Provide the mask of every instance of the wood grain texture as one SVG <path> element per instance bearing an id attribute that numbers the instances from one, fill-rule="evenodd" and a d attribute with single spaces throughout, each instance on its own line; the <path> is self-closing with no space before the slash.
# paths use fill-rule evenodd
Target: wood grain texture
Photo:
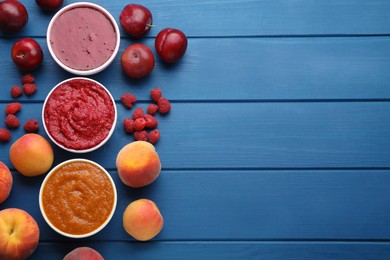
<path id="1" fill-rule="evenodd" d="M 156 67 L 149 77 L 139 80 L 130 80 L 122 71 L 120 63 L 120 55 L 131 42 L 124 39 L 117 57 L 108 69 L 92 77 L 106 86 L 117 100 L 124 92 L 130 92 L 136 95 L 139 100 L 150 101 L 149 90 L 156 87 L 162 88 L 166 97 L 173 100 L 256 100 L 325 99 L 389 99 L 390 65 L 390 39 L 386 37 L 352 38 L 304 38 L 264 39 L 260 38 L 240 39 L 190 39 L 189 48 L 182 61 L 173 66 L 167 66 L 157 59 Z M 40 91 L 32 98 L 21 98 L 25 100 L 44 100 L 50 89 L 63 80 L 75 76 L 65 72 L 55 63 L 48 52 L 45 39 L 37 39 L 44 50 L 45 59 L 40 69 L 35 73 Z M 0 100 L 10 100 L 9 88 L 20 83 L 22 74 L 12 62 L 10 58 L 10 50 L 15 39 L 0 41 L 0 65 L 0 69 L 6 76 L 0 77 L 0 86 L 5 91 L 0 92 Z M 154 50 L 153 40 L 147 39 L 145 43 Z"/>
<path id="2" fill-rule="evenodd" d="M 154 241 L 178 241 L 227 240 L 231 241 L 268 240 L 325 240 L 390 241 L 390 191 L 389 187 L 390 171 L 386 170 L 368 171 L 361 170 L 349 171 L 302 171 L 298 170 L 282 171 L 177 171 L 163 170 L 156 182 L 145 188 L 136 189 L 125 186 L 119 179 L 116 171 L 110 171 L 118 191 L 118 201 L 117 208 L 112 220 L 102 231 L 90 238 L 80 241 L 134 241 L 124 230 L 122 224 L 122 215 L 129 203 L 137 199 L 146 198 L 153 200 L 159 208 L 164 219 L 164 228 Z M 38 194 L 44 176 L 33 178 L 24 177 L 17 172 L 13 172 L 15 184 L 9 199 L 0 208 L 17 207 L 27 210 L 37 221 L 41 231 L 41 242 L 57 241 L 76 242 L 55 233 L 44 221 L 38 206 Z"/>
<path id="3" fill-rule="evenodd" d="M 91 77 L 105 84 L 117 101 L 123 92 L 135 93 L 139 101 L 136 106 L 146 108 L 150 101 L 149 89 L 161 87 L 165 96 L 172 101 L 172 112 L 165 116 L 158 116 L 162 136 L 156 147 L 162 162 L 163 170 L 156 182 L 146 188 L 132 189 L 120 183 L 115 166 L 115 159 L 119 150 L 134 139 L 124 133 L 122 123 L 134 110 L 126 110 L 117 102 L 119 116 L 116 131 L 108 143 L 95 152 L 77 156 L 55 147 L 55 165 L 67 159 L 78 157 L 94 160 L 108 169 L 118 188 L 118 206 L 112 221 L 100 233 L 87 239 L 73 240 L 58 235 L 44 221 L 38 207 L 38 192 L 44 177 L 26 178 L 13 170 L 14 187 L 9 198 L 0 206 L 0 210 L 12 207 L 26 209 L 37 221 L 41 231 L 40 244 L 31 259 L 62 259 L 65 254 L 78 246 L 92 246 L 109 259 L 390 259 L 390 72 L 390 0 L 338 0 L 318 1 L 302 0 L 208 0 L 156 1 L 139 1 L 153 12 L 155 26 L 144 40 L 130 39 L 121 29 L 122 36 L 119 54 L 108 69 Z M 22 74 L 11 61 L 10 52 L 13 44 L 19 37 L 32 36 L 41 44 L 45 57 L 42 65 L 35 73 L 39 90 L 33 97 L 21 97 L 23 108 L 18 115 L 22 123 L 31 118 L 39 119 L 41 126 L 39 133 L 47 138 L 40 119 L 43 100 L 54 85 L 73 76 L 56 65 L 48 52 L 45 37 L 47 26 L 53 14 L 42 12 L 32 0 L 19 0 L 27 6 L 30 17 L 29 23 L 21 33 L 6 36 L 0 33 L 0 112 L 11 100 L 9 90 L 12 85 L 19 85 Z M 175 27 L 184 31 L 190 39 L 186 55 L 177 65 L 167 66 L 157 59 L 155 71 L 143 80 L 129 80 L 120 68 L 120 55 L 128 45 L 138 42 L 148 45 L 154 51 L 154 37 L 164 27 Z M 126 234 L 122 226 L 122 214 L 128 203 L 140 198 L 148 198 L 156 202 L 164 217 L 165 225 L 161 233 L 152 242 L 138 243 Z M 8 154 L 10 145 L 25 132 L 21 127 L 13 132 L 11 143 L 0 144 L 0 160 L 12 168 Z M 117 22 L 122 8 L 130 2 L 93 0 L 111 12 Z M 66 5 L 77 0 L 65 0 Z M 0 123 L 6 116 L 0 114 Z"/>
<path id="4" fill-rule="evenodd" d="M 214 242 L 210 243 L 206 242 L 158 242 L 146 243 L 104 242 L 102 243 L 90 242 L 77 243 L 73 242 L 60 245 L 52 243 L 46 243 L 40 244 L 31 259 L 35 259 L 40 260 L 42 255 L 49 255 L 53 257 L 52 259 L 62 259 L 68 252 L 81 245 L 97 248 L 102 255 L 108 259 L 114 258 L 119 260 L 124 259 L 179 259 L 197 260 L 198 259 L 229 259 L 236 260 L 240 259 L 267 260 L 273 259 L 296 260 L 323 260 L 327 259 L 338 260 L 354 260 L 358 259 L 377 260 L 384 260 L 390 258 L 390 245 L 386 243 L 307 243 L 299 242 L 295 243 L 259 242 L 244 243 L 240 242 Z"/>
<path id="5" fill-rule="evenodd" d="M 280 0 L 212 0 L 201 0 L 196 2 L 189 0 L 176 1 L 170 0 L 158 1 L 146 0 L 139 3 L 149 8 L 153 15 L 153 22 L 156 26 L 148 34 L 149 38 L 155 36 L 162 28 L 171 27 L 182 29 L 189 37 L 218 36 L 251 36 L 274 35 L 313 35 L 336 34 L 390 34 L 390 3 L 385 0 L 366 1 L 362 0 L 305 1 L 299 0 L 290 1 Z M 33 0 L 20 0 L 25 4 L 30 16 L 30 20 L 27 26 L 19 35 L 44 36 L 48 25 L 53 14 L 40 11 Z M 105 7 L 119 23 L 119 15 L 125 5 L 131 2 L 121 1 L 94 0 L 93 2 Z M 77 2 L 76 0 L 65 0 L 66 4 Z"/>
<path id="6" fill-rule="evenodd" d="M 390 102 L 325 102 L 275 103 L 173 103 L 171 112 L 165 116 L 158 115 L 161 138 L 156 147 L 162 161 L 163 168 L 170 169 L 216 169 L 235 168 L 240 169 L 263 168 L 377 168 L 390 167 L 390 140 L 389 136 L 390 120 Z M 125 117 L 131 117 L 133 110 L 128 111 L 121 104 L 117 104 L 118 118 L 116 129 L 110 140 L 101 148 L 91 153 L 77 155 L 94 160 L 111 169 L 115 168 L 115 159 L 118 152 L 125 144 L 133 141 L 133 136 L 124 134 L 123 121 Z M 41 119 L 42 103 L 25 103 L 19 115 L 22 124 L 31 118 Z M 57 163 L 75 156 L 71 153 L 63 151 L 55 146 L 55 162 Z M 11 143 L 1 145 L 0 160 L 11 166 L 7 152 Z M 21 127 L 14 132 L 14 140 L 22 135 L 24 131 Z M 47 137 L 41 124 L 41 128 L 39 133 Z M 137 105 L 145 109 L 148 104 L 141 104 Z M 0 111 L 4 110 L 5 104 L 0 104 Z"/>

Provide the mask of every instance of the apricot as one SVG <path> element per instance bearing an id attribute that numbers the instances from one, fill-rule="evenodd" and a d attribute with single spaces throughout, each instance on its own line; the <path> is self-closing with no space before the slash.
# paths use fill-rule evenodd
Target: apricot
<path id="1" fill-rule="evenodd" d="M 131 187 L 142 187 L 147 185 L 151 183 L 159 176 L 161 169 L 161 163 L 158 155 L 153 145 L 145 141 L 135 141 L 123 147 L 119 152 L 116 159 L 116 164 L 119 176 L 122 182 L 127 185 Z"/>
<path id="2" fill-rule="evenodd" d="M 10 149 L 10 159 L 15 168 L 23 175 L 28 176 L 35 176 L 40 175 L 45 173 L 49 170 L 53 163 L 54 159 L 54 155 L 53 150 L 50 144 L 46 139 L 41 136 L 37 134 L 30 133 L 24 135 L 13 143 Z"/>
<path id="3" fill-rule="evenodd" d="M 150 200 L 146 199 L 139 199 L 129 204 L 125 210 L 123 216 L 123 225 L 126 232 L 137 240 L 142 241 L 146 241 L 151 239 L 155 237 L 162 229 L 164 221 L 162 216 L 159 210 L 154 202 Z"/>
<path id="4" fill-rule="evenodd" d="M 13 183 L 13 178 L 11 173 L 9 169 L 5 164 L 0 161 L 0 204 L 4 202 L 8 197 L 11 191 Z"/>
<path id="5" fill-rule="evenodd" d="M 104 260 L 104 259 L 100 253 L 99 253 L 95 250 L 89 247 L 78 247 L 67 254 L 63 259 L 64 260 L 77 260 L 81 259 L 88 260 Z"/>

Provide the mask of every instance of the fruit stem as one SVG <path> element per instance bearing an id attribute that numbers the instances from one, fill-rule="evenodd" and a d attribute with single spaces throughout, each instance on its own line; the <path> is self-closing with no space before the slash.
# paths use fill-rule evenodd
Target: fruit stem
<path id="1" fill-rule="evenodd" d="M 152 28 L 153 27 L 155 27 L 155 25 L 153 24 L 145 24 L 148 26 Z"/>
<path id="2" fill-rule="evenodd" d="M 17 58 L 22 59 L 25 57 L 25 53 L 20 53 L 16 55 Z"/>

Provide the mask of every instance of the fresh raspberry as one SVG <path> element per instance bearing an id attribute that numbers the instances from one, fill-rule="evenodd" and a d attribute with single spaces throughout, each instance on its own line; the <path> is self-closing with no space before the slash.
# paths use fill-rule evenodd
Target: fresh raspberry
<path id="1" fill-rule="evenodd" d="M 151 131 L 149 135 L 149 142 L 153 144 L 154 144 L 159 140 L 160 136 L 160 131 L 156 129 L 152 131 Z"/>
<path id="2" fill-rule="evenodd" d="M 14 115 L 12 114 L 8 114 L 6 118 L 4 122 L 5 122 L 6 126 L 8 126 L 10 128 L 18 128 L 20 124 L 20 122 L 18 118 Z"/>
<path id="3" fill-rule="evenodd" d="M 158 124 L 158 121 L 154 116 L 147 114 L 146 113 L 145 118 L 144 116 L 146 122 L 145 127 L 151 129 L 156 128 Z"/>
<path id="4" fill-rule="evenodd" d="M 125 118 L 124 121 L 124 128 L 126 133 L 133 133 L 135 128 L 134 122 L 135 121 L 129 118 Z"/>
<path id="5" fill-rule="evenodd" d="M 150 104 L 147 109 L 147 113 L 151 115 L 157 114 L 156 113 L 158 110 L 158 106 L 154 104 Z"/>
<path id="6" fill-rule="evenodd" d="M 8 129 L 4 128 L 1 128 L 0 131 L 0 142 L 6 142 L 10 141 L 11 137 L 11 133 Z"/>
<path id="7" fill-rule="evenodd" d="M 29 84 L 24 84 L 23 89 L 24 89 L 24 93 L 29 96 L 34 94 L 37 90 L 37 86 L 34 84 L 27 83 Z"/>
<path id="8" fill-rule="evenodd" d="M 10 91 L 12 97 L 15 98 L 16 98 L 22 95 L 23 93 L 23 91 L 21 87 L 17 86 L 13 86 Z"/>
<path id="9" fill-rule="evenodd" d="M 135 120 L 139 118 L 144 118 L 144 112 L 142 108 L 138 107 L 138 109 L 137 107 L 133 113 L 133 117 L 132 115 L 133 120 Z"/>
<path id="10" fill-rule="evenodd" d="M 33 133 L 38 131 L 39 127 L 38 121 L 34 119 L 31 119 L 27 121 L 24 125 L 24 130 L 28 133 Z"/>
<path id="11" fill-rule="evenodd" d="M 5 113 L 8 115 L 9 114 L 15 114 L 21 110 L 21 103 L 17 102 L 13 102 L 15 103 L 11 103 L 7 105 L 5 109 Z"/>
<path id="12" fill-rule="evenodd" d="M 161 97 L 158 101 L 158 105 L 160 113 L 163 114 L 168 113 L 171 109 L 171 105 L 169 101 L 165 98 Z"/>
<path id="13" fill-rule="evenodd" d="M 145 128 L 146 122 L 147 121 L 143 118 L 137 118 L 135 121 L 135 130 L 137 131 L 141 131 Z"/>
<path id="14" fill-rule="evenodd" d="M 150 93 L 152 100 L 154 100 L 157 104 L 158 100 L 162 97 L 162 92 L 160 88 L 154 88 L 156 89 L 152 89 L 150 92 Z"/>
<path id="15" fill-rule="evenodd" d="M 31 74 L 27 74 L 23 76 L 21 80 L 22 82 L 22 84 L 31 84 L 35 82 L 35 79 L 33 75 Z"/>
<path id="16" fill-rule="evenodd" d="M 131 109 L 133 105 L 136 101 L 136 97 L 133 95 L 129 93 L 126 93 L 121 96 L 121 100 L 123 104 L 126 108 Z"/>
<path id="17" fill-rule="evenodd" d="M 143 131 L 135 132 L 133 134 L 135 140 L 140 141 L 147 141 L 148 137 L 148 133 L 144 130 Z"/>

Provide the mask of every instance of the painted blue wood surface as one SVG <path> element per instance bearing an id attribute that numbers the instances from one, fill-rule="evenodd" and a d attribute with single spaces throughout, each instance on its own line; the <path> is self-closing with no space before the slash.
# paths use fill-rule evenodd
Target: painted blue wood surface
<path id="1" fill-rule="evenodd" d="M 124 230 L 122 224 L 122 214 L 131 201 L 142 198 L 149 198 L 156 202 L 164 218 L 164 229 L 153 241 L 259 241 L 276 240 L 291 241 L 302 240 L 367 241 L 390 240 L 390 191 L 389 187 L 390 177 L 390 170 L 269 170 L 265 171 L 221 170 L 196 171 L 192 170 L 163 170 L 156 182 L 147 187 L 139 189 L 132 189 L 121 183 L 115 171 L 110 171 L 118 191 L 118 202 L 116 211 L 111 222 L 102 231 L 90 238 L 80 241 L 134 241 Z M 38 194 L 44 176 L 33 178 L 24 177 L 14 171 L 15 186 L 9 198 L 0 208 L 16 207 L 25 208 L 37 221 L 41 230 L 41 238 L 43 242 L 58 241 L 75 242 L 74 240 L 60 236 L 45 223 L 38 207 Z"/>
<path id="2" fill-rule="evenodd" d="M 62 237 L 50 229 L 39 212 L 38 194 L 43 177 L 25 178 L 15 171 L 9 160 L 8 151 L 13 141 L 24 133 L 22 128 L 14 130 L 11 143 L 0 144 L 0 159 L 13 169 L 14 187 L 8 200 L 0 208 L 17 207 L 27 210 L 37 220 L 41 230 L 41 241 L 32 259 L 60 259 L 77 246 L 91 246 L 110 259 L 390 259 L 390 254 L 390 46 L 390 2 L 385 0 L 367 1 L 353 0 L 311 1 L 307 0 L 199 1 L 146 1 L 141 3 L 150 8 L 156 25 L 144 40 L 136 41 L 123 34 L 119 55 L 106 71 L 91 77 L 106 85 L 116 99 L 119 113 L 117 129 L 109 142 L 97 151 L 81 156 L 65 152 L 55 146 L 55 165 L 64 160 L 77 157 L 89 158 L 105 166 L 113 177 L 118 189 L 118 206 L 113 219 L 105 229 L 91 238 L 74 240 Z M 146 108 L 150 101 L 149 90 L 158 86 L 172 102 L 172 113 L 159 119 L 162 136 L 156 147 L 162 161 L 163 170 L 156 182 L 146 188 L 132 189 L 123 185 L 117 176 L 115 158 L 119 149 L 134 139 L 123 132 L 122 120 L 135 110 L 125 110 L 118 100 L 122 93 L 131 92 L 139 99 L 137 106 Z M 45 41 L 46 27 L 53 13 L 40 12 L 34 1 L 21 0 L 29 11 L 30 21 L 23 31 L 11 37 L 0 35 L 0 112 L 10 102 L 9 87 L 20 84 L 21 73 L 10 60 L 10 48 L 18 37 L 32 36 L 41 44 L 45 55 L 44 64 L 34 73 L 40 90 L 32 97 L 21 97 L 23 108 L 18 115 L 22 123 L 31 118 L 39 119 L 44 98 L 53 86 L 72 75 L 59 68 L 49 55 Z M 182 60 L 174 66 L 166 66 L 158 60 L 152 74 L 143 80 L 129 80 L 120 69 L 120 54 L 130 44 L 141 41 L 153 49 L 155 35 L 164 27 L 178 27 L 190 37 L 188 51 Z M 121 216 L 128 203 L 139 198 L 149 198 L 157 203 L 165 219 L 164 229 L 152 242 L 138 243 L 126 234 L 121 223 Z M 110 11 L 118 22 L 122 7 L 130 2 L 94 0 Z M 40 133 L 47 138 L 41 123 Z M 6 117 L 0 114 L 0 123 Z M 74 2 L 65 0 L 65 5 Z"/>
<path id="3" fill-rule="evenodd" d="M 159 31 L 166 27 L 176 27 L 184 30 L 190 37 L 241 36 L 283 35 L 321 35 L 338 34 L 342 35 L 349 34 L 390 34 L 390 3 L 386 0 L 367 1 L 363 0 L 330 0 L 326 1 L 294 0 L 290 1 L 280 0 L 201 0 L 197 1 L 187 0 L 176 1 L 172 0 L 157 1 L 149 0 L 129 2 L 123 1 L 94 0 L 93 2 L 105 7 L 119 23 L 119 14 L 125 5 L 131 3 L 139 3 L 145 5 L 152 11 L 155 27 L 150 32 L 149 37 L 156 36 Z M 20 0 L 25 3 L 30 13 L 30 22 L 21 35 L 41 36 L 46 33 L 46 29 L 52 15 L 40 11 L 33 0 Z M 65 4 L 76 2 L 75 0 L 64 0 Z"/>
<path id="4" fill-rule="evenodd" d="M 323 260 L 327 259 L 338 260 L 349 260 L 364 259 L 371 260 L 386 259 L 390 258 L 390 248 L 388 244 L 382 243 L 323 243 L 313 242 L 309 243 L 299 242 L 294 243 L 274 242 L 162 242 L 140 243 L 107 242 L 99 243 L 84 242 L 83 245 L 99 249 L 105 259 L 113 259 L 109 257 L 115 254 L 115 259 L 137 259 L 141 260 L 146 259 L 150 260 L 154 259 L 158 260 L 185 259 L 191 260 L 206 259 L 228 259 L 235 260 L 239 259 L 258 260 L 278 259 L 289 260 Z M 60 245 L 51 243 L 42 243 L 37 249 L 31 259 L 35 259 L 40 260 L 42 255 L 49 255 L 53 257 L 52 259 L 61 259 L 70 251 L 79 246 L 77 243 L 68 243 Z"/>
<path id="5" fill-rule="evenodd" d="M 161 138 L 156 147 L 161 157 L 163 168 L 172 169 L 211 169 L 296 168 L 390 168 L 390 116 L 390 102 L 264 102 L 215 103 L 181 102 L 172 104 L 172 111 L 166 117 L 158 115 Z M 121 104 L 117 104 L 119 114 L 115 133 L 103 147 L 91 153 L 79 156 L 95 160 L 110 169 L 115 169 L 115 159 L 118 152 L 124 145 L 134 140 L 131 135 L 126 135 L 123 128 L 123 119 L 132 115 L 133 110 L 126 110 Z M 22 124 L 31 118 L 41 118 L 42 103 L 25 104 L 19 116 Z M 72 153 L 63 152 L 55 146 L 57 163 L 75 157 Z M 8 154 L 0 154 L 0 159 L 10 165 Z M 15 136 L 21 136 L 24 130 L 21 128 L 15 131 Z M 148 103 L 143 103 L 136 106 L 146 108 Z M 5 108 L 5 104 L 0 104 L 0 112 Z M 1 146 L 5 148 L 10 147 L 10 143 Z M 42 126 L 40 133 L 46 136 Z"/>
<path id="6" fill-rule="evenodd" d="M 150 101 L 148 90 L 155 87 L 161 87 L 167 97 L 176 100 L 250 100 L 255 101 L 260 100 L 345 99 L 390 99 L 390 90 L 388 82 L 390 82 L 390 39 L 386 37 L 345 37 L 341 38 L 256 38 L 190 39 L 187 53 L 179 63 L 174 66 L 166 66 L 157 59 L 156 67 L 150 76 L 141 80 L 129 80 L 122 71 L 120 63 L 120 56 L 127 46 L 135 42 L 127 39 L 122 40 L 119 54 L 112 65 L 106 70 L 92 77 L 106 86 L 117 100 L 125 92 L 134 93 L 140 100 Z M 73 76 L 60 69 L 48 52 L 45 39 L 38 39 L 44 49 L 45 59 L 37 75 L 37 83 L 40 88 L 33 100 L 44 100 L 50 89 L 63 80 Z M 15 38 L 0 41 L 0 65 L 0 70 L 8 77 L 3 77 L 1 83 L 5 90 L 16 84 L 20 84 L 21 73 L 12 62 L 10 58 L 10 51 Z M 11 100 L 7 90 L 0 94 L 1 100 Z M 148 39 L 144 41 L 154 52 L 154 39 Z M 31 98 L 21 98 L 25 100 L 31 100 Z"/>

